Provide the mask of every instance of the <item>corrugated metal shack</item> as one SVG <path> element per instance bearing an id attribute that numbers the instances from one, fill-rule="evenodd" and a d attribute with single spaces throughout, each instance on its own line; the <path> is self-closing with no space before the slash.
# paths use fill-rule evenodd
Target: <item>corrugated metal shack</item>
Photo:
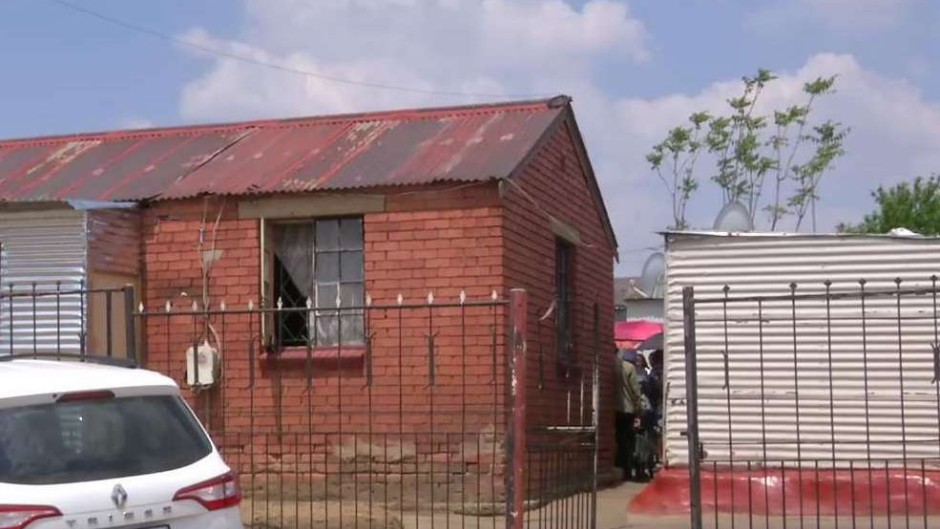
<path id="1" fill-rule="evenodd" d="M 666 233 L 666 460 L 671 466 L 688 464 L 682 288 L 693 285 L 696 299 L 722 299 L 727 286 L 729 298 L 772 296 L 783 299 L 778 303 L 712 303 L 696 305 L 699 429 L 704 449 L 710 459 L 740 461 L 778 461 L 899 459 L 902 447 L 890 440 L 903 437 L 908 459 L 937 456 L 938 411 L 932 346 L 937 340 L 936 296 L 929 295 L 940 267 L 940 238 L 850 235 L 679 233 Z M 882 290 L 887 295 L 868 298 L 861 307 L 858 297 L 827 300 L 827 296 L 793 305 L 785 299 L 794 292 L 825 294 L 828 280 L 831 293 L 858 293 L 862 279 L 868 292 Z M 923 290 L 921 294 L 902 297 L 891 293 L 900 287 Z M 738 441 L 729 454 L 729 430 Z"/>
<path id="2" fill-rule="evenodd" d="M 111 353 L 124 354 L 126 346 L 123 336 L 125 316 L 124 301 L 117 289 L 130 285 L 138 288 L 140 284 L 140 215 L 134 204 L 72 200 L 58 203 L 5 204 L 0 213 L 0 351 L 36 352 L 79 352 L 84 342 L 86 349 L 104 352 L 108 347 L 108 329 L 106 313 L 111 312 Z M 34 291 L 45 293 L 39 297 L 30 295 Z M 80 295 L 82 289 L 96 291 Z"/>

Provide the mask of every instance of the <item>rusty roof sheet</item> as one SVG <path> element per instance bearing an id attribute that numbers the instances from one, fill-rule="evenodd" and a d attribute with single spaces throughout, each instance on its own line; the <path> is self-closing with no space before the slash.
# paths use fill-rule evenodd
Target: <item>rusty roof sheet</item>
<path id="1" fill-rule="evenodd" d="M 448 182 L 469 182 L 508 177 L 568 106 L 570 99 L 561 96 L 548 100 L 459 107 L 186 127 L 112 132 L 20 140 L 0 141 L 0 201 L 58 201 L 72 199 L 115 201 L 185 198 L 207 194 L 234 195 L 349 189 Z"/>

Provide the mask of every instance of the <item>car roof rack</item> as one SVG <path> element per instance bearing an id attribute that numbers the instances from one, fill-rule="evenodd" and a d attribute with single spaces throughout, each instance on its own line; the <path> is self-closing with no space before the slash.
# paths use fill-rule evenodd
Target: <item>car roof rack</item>
<path id="1" fill-rule="evenodd" d="M 110 356 L 96 355 L 80 353 L 66 353 L 31 352 L 27 353 L 10 353 L 6 354 L 0 353 L 0 363 L 18 360 L 49 360 L 68 361 L 84 363 L 89 363 L 119 367 L 136 368 L 139 366 L 136 360 L 131 358 L 121 358 Z"/>

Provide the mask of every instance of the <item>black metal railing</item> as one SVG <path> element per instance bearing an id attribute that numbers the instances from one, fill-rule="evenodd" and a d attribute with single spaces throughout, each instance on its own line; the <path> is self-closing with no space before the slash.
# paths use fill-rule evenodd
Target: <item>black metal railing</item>
<path id="1" fill-rule="evenodd" d="M 111 288 L 88 288 L 82 280 L 73 284 L 60 282 L 47 283 L 9 284 L 0 291 L 0 355 L 30 355 L 36 357 L 55 357 L 63 355 L 121 358 L 133 363 L 138 360 L 137 342 L 138 336 L 135 325 L 135 293 L 133 287 Z"/>
<path id="2" fill-rule="evenodd" d="M 167 373 L 192 390 L 190 401 L 228 462 L 239 471 L 245 493 L 243 512 L 248 524 L 259 527 L 393 527 L 418 524 L 423 527 L 469 524 L 474 527 L 503 527 L 506 501 L 506 468 L 513 463 L 504 441 L 508 415 L 506 336 L 509 312 L 507 300 L 437 302 L 432 298 L 422 303 L 371 304 L 353 307 L 191 307 L 181 310 L 157 306 L 138 315 L 147 336 L 147 367 Z M 319 349 L 311 331 L 302 346 L 288 347 L 264 337 L 273 322 L 290 313 L 312 323 L 328 314 L 341 328 L 345 314 L 362 315 L 365 321 L 364 339 Z M 209 376 L 198 371 L 213 367 L 188 360 L 197 351 L 222 363 Z"/>
<path id="3" fill-rule="evenodd" d="M 0 294 L 0 329 L 14 332 L 6 347 L 16 356 L 136 363 L 174 378 L 228 463 L 238 472 L 245 495 L 242 510 L 248 527 L 403 527 L 519 528 L 592 527 L 596 505 L 598 454 L 597 306 L 593 306 L 592 347 L 562 374 L 556 353 L 545 350 L 541 334 L 536 348 L 527 346 L 525 292 L 516 290 L 511 298 L 468 299 L 464 294 L 448 302 L 431 296 L 416 303 L 398 300 L 347 307 L 224 305 L 205 307 L 189 302 L 154 301 L 136 306 L 133 288 L 95 290 L 76 286 L 29 284 Z M 307 332 L 301 345 L 281 343 L 275 328 L 280 317 L 301 317 L 315 330 L 318 318 L 337 323 L 336 336 L 351 338 L 329 347 L 317 347 L 314 332 Z M 346 313 L 362 319 L 362 333 L 342 333 Z M 550 333 L 545 333 L 544 344 L 554 343 Z"/>

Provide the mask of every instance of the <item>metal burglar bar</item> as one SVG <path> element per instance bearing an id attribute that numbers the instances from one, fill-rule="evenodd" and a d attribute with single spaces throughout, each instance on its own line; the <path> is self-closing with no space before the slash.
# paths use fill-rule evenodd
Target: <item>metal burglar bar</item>
<path id="1" fill-rule="evenodd" d="M 927 528 L 940 526 L 940 354 L 937 277 L 848 284 L 791 284 L 779 295 L 737 295 L 730 285 L 719 295 L 697 299 L 691 286 L 684 288 L 686 400 L 691 488 L 691 524 L 692 528 L 861 527 Z"/>

